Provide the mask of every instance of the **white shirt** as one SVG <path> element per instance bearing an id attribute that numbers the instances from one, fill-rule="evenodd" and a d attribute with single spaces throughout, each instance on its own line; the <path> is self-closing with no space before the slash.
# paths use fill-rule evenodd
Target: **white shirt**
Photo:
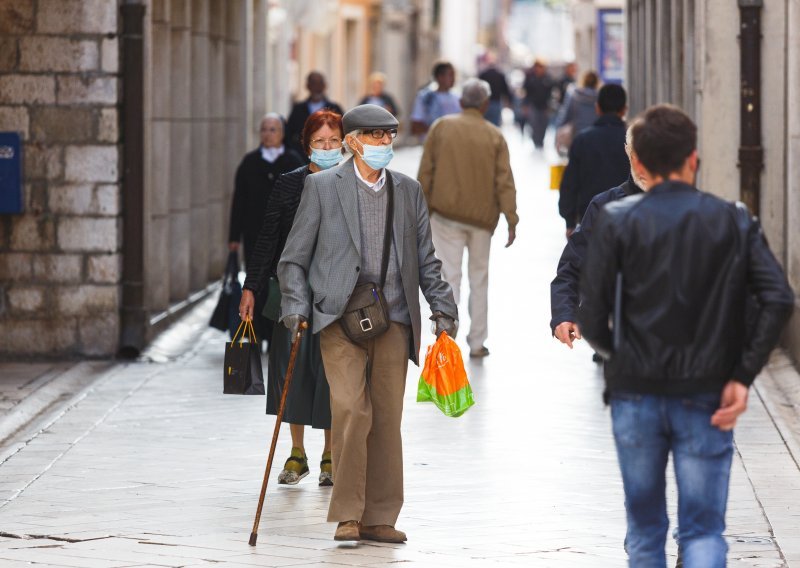
<path id="1" fill-rule="evenodd" d="M 276 147 L 266 148 L 261 145 L 261 152 L 262 158 L 266 161 L 270 163 L 274 162 L 284 153 L 285 149 L 284 145 L 280 145 L 282 146 Z"/>
<path id="2" fill-rule="evenodd" d="M 370 182 L 363 177 L 360 172 L 358 168 L 355 160 L 353 160 L 353 163 L 356 175 L 361 181 L 376 192 L 380 191 L 385 184 L 386 180 L 386 168 L 382 168 L 380 176 L 378 180 L 374 182 Z"/>
<path id="3" fill-rule="evenodd" d="M 309 101 L 307 106 L 310 114 L 312 114 L 324 108 L 326 103 L 325 99 L 318 101 Z"/>

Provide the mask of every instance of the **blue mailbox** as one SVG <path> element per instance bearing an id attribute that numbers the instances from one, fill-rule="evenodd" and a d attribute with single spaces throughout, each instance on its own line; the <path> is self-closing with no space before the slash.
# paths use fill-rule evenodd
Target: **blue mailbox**
<path id="1" fill-rule="evenodd" d="M 15 132 L 0 132 L 0 214 L 11 214 L 22 213 L 23 208 L 22 191 L 22 149 L 20 133 Z"/>

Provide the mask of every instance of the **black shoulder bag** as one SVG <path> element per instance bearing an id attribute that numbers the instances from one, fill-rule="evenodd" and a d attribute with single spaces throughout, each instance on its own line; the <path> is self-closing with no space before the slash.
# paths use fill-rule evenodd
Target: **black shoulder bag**
<path id="1" fill-rule="evenodd" d="M 382 290 L 385 284 L 390 254 L 390 248 L 392 239 L 393 201 L 394 188 L 391 176 L 387 171 L 387 211 L 381 269 L 380 285 L 368 282 L 356 285 L 343 314 L 339 321 L 342 328 L 350 340 L 356 342 L 363 342 L 383 334 L 389 327 L 390 323 L 387 303 Z"/>

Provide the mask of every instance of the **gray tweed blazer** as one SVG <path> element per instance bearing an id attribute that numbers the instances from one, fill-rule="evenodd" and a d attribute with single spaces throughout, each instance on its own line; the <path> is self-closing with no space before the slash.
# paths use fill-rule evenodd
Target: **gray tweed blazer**
<path id="1" fill-rule="evenodd" d="M 348 160 L 339 166 L 308 176 L 294 222 L 278 265 L 278 275 L 282 296 L 281 315 L 298 314 L 308 317 L 313 310 L 313 334 L 341 318 L 356 283 L 361 262 L 359 215 L 358 211 L 356 177 L 352 161 Z M 392 176 L 395 188 L 393 234 L 393 244 L 398 258 L 405 298 L 411 315 L 413 335 L 409 358 L 418 365 L 421 330 L 419 294 L 420 288 L 433 311 L 439 311 L 457 320 L 458 315 L 451 288 L 441 277 L 441 263 L 434 254 L 427 206 L 419 183 L 405 175 L 387 169 L 387 174 Z"/>

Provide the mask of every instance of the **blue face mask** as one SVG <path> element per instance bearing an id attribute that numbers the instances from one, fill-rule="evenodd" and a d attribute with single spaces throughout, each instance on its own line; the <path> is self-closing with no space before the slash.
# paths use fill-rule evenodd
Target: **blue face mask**
<path id="1" fill-rule="evenodd" d="M 366 144 L 363 144 L 363 154 L 361 154 L 362 159 L 374 170 L 379 170 L 385 168 L 389 163 L 393 157 L 392 144 L 375 146 Z"/>
<path id="2" fill-rule="evenodd" d="M 312 148 L 310 160 L 319 167 L 324 170 L 336 166 L 340 161 L 342 156 L 341 149 L 328 149 L 328 150 Z"/>

